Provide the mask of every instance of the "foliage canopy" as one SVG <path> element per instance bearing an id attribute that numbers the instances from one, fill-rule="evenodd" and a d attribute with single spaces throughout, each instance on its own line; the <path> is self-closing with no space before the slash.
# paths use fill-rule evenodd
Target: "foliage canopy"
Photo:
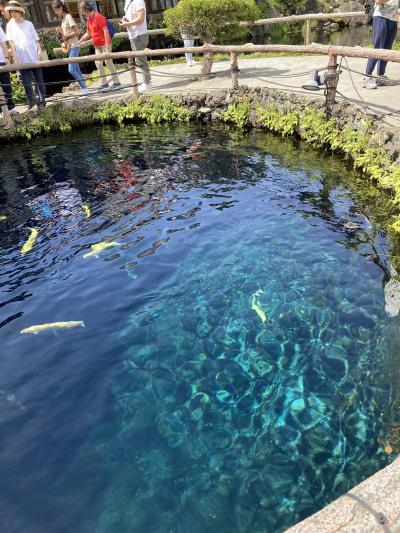
<path id="1" fill-rule="evenodd" d="M 259 12 L 254 0 L 181 0 L 177 6 L 166 11 L 164 17 L 168 33 L 177 35 L 179 36 L 182 30 L 186 33 L 191 36 L 200 38 L 204 42 L 209 43 L 230 41 L 241 37 L 247 35 L 247 29 L 238 24 L 242 21 L 253 21 L 258 18 Z"/>

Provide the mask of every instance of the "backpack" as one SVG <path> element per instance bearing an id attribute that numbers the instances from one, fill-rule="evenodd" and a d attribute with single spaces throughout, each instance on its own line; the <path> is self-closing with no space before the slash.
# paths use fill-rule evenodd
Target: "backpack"
<path id="1" fill-rule="evenodd" d="M 107 28 L 109 32 L 111 39 L 112 39 L 116 32 L 115 28 L 114 27 L 109 19 L 105 17 L 106 22 L 107 26 Z"/>
<path id="2" fill-rule="evenodd" d="M 375 0 L 363 0 L 362 2 L 364 6 L 365 12 L 368 18 L 368 24 L 371 25 L 372 25 L 373 20 L 373 16 L 375 9 Z"/>

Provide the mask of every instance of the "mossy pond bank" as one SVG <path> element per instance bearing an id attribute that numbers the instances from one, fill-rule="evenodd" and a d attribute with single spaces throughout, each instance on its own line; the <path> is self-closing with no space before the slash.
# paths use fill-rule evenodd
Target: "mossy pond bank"
<path id="1" fill-rule="evenodd" d="M 398 444 L 391 429 L 399 422 L 399 321 L 395 297 L 387 290 L 394 247 L 383 226 L 393 205 L 393 193 L 379 191 L 345 160 L 311 148 L 301 140 L 288 140 L 257 130 L 250 131 L 219 125 L 125 124 L 83 129 L 45 139 L 2 147 L 0 246 L 1 292 L 0 425 L 4 442 L 0 454 L 4 498 L 0 518 L 9 531 L 39 533 L 62 531 L 122 533 L 130 531 L 279 532 L 315 511 L 394 459 Z M 86 327 L 21 335 L 24 328 L 57 321 L 83 321 Z M 20 254 L 34 228 L 38 232 L 27 253 Z M 111 245 L 92 255 L 92 246 L 99 243 Z M 227 110 L 244 116 L 244 106 Z M 182 122 L 186 112 L 173 109 Z"/>

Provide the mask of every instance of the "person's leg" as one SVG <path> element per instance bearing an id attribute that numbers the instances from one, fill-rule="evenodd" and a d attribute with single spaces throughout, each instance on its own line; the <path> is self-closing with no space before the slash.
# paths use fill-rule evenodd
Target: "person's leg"
<path id="1" fill-rule="evenodd" d="M 381 47 L 385 49 L 391 50 L 397 34 L 397 23 L 398 22 L 386 19 L 386 26 L 385 39 Z M 384 76 L 386 71 L 387 61 L 380 60 L 378 63 L 378 68 L 377 70 L 378 76 Z"/>
<path id="2" fill-rule="evenodd" d="M 99 74 L 100 78 L 101 85 L 102 87 L 107 86 L 107 80 L 105 75 L 105 71 L 103 61 L 96 61 L 95 64 Z M 105 47 L 95 47 L 95 54 L 100 54 L 104 52 L 103 48 Z"/>
<path id="3" fill-rule="evenodd" d="M 148 34 L 144 34 L 136 37 L 130 40 L 132 51 L 141 51 L 148 47 L 149 38 Z M 143 70 L 144 82 L 147 86 L 151 84 L 151 76 L 148 62 L 146 57 L 135 58 L 135 64 Z"/>
<path id="4" fill-rule="evenodd" d="M 33 94 L 32 83 L 31 81 L 32 77 L 32 71 L 28 69 L 29 70 L 21 70 L 20 73 L 25 92 L 28 102 L 29 107 L 33 107 L 35 104 L 35 99 Z"/>
<path id="5" fill-rule="evenodd" d="M 106 65 L 110 71 L 112 78 L 113 83 L 116 84 L 120 84 L 120 81 L 115 67 L 112 59 L 109 59 L 105 61 Z"/>
<path id="6" fill-rule="evenodd" d="M 388 20 L 383 17 L 374 17 L 373 22 L 373 44 L 375 49 L 379 48 L 383 48 L 386 40 L 387 26 L 386 21 Z M 367 64 L 366 73 L 367 76 L 371 76 L 373 72 L 378 61 L 377 59 L 369 59 Z"/>
<path id="7" fill-rule="evenodd" d="M 39 106 L 44 107 L 46 104 L 45 98 L 46 96 L 46 89 L 45 84 L 43 78 L 43 72 L 41 68 L 34 68 L 36 69 L 32 69 L 33 75 L 36 82 L 39 90 L 40 96 Z"/>
<path id="8" fill-rule="evenodd" d="M 15 109 L 15 105 L 12 98 L 12 92 L 10 74 L 8 73 L 1 73 L 0 76 L 0 84 L 3 90 L 7 106 L 9 110 Z M 5 65 L 5 63 L 0 63 L 0 67 Z"/>
<path id="9" fill-rule="evenodd" d="M 68 71 L 75 79 L 79 84 L 82 89 L 86 89 L 86 84 L 84 79 L 83 78 L 79 64 L 75 63 L 71 64 L 71 62 L 68 66 Z M 80 53 L 80 47 L 74 47 L 70 49 L 69 58 L 79 57 Z"/>
<path id="10" fill-rule="evenodd" d="M 185 48 L 189 48 L 194 46 L 194 40 L 190 39 L 184 39 L 184 46 Z M 193 59 L 192 53 L 185 53 L 186 60 L 187 64 L 191 64 L 191 63 Z"/>

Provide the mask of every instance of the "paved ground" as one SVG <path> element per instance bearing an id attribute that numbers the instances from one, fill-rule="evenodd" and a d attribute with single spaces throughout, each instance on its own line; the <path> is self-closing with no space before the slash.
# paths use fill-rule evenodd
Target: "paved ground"
<path id="1" fill-rule="evenodd" d="M 302 89 L 301 85 L 308 79 L 308 73 L 314 69 L 327 67 L 327 56 L 308 56 L 306 57 L 279 57 L 259 59 L 245 59 L 239 60 L 240 75 L 239 73 L 239 84 L 254 87 L 263 86 L 289 92 L 316 96 L 324 98 L 323 90 L 311 93 Z M 400 113 L 395 112 L 400 108 L 400 64 L 388 63 L 387 74 L 393 81 L 393 86 L 380 87 L 376 90 L 367 90 L 362 88 L 363 74 L 351 73 L 344 69 L 340 77 L 338 89 L 338 100 L 345 97 L 358 106 L 366 106 L 375 112 L 384 115 L 385 122 L 400 128 Z M 183 64 L 160 66 L 152 68 L 154 93 L 173 93 L 185 91 L 199 91 L 231 88 L 231 83 L 229 62 L 222 61 L 214 64 L 213 70 L 215 77 L 208 80 L 199 80 L 200 65 L 189 67 Z M 129 94 L 130 75 L 128 71 L 121 75 L 121 81 L 126 87 L 121 91 L 105 94 L 95 94 L 91 98 L 104 99 L 114 98 L 123 94 Z M 342 66 L 350 68 L 360 73 L 364 71 L 366 61 L 358 58 L 349 58 L 343 61 Z M 138 81 L 141 82 L 141 75 L 138 73 Z"/>

